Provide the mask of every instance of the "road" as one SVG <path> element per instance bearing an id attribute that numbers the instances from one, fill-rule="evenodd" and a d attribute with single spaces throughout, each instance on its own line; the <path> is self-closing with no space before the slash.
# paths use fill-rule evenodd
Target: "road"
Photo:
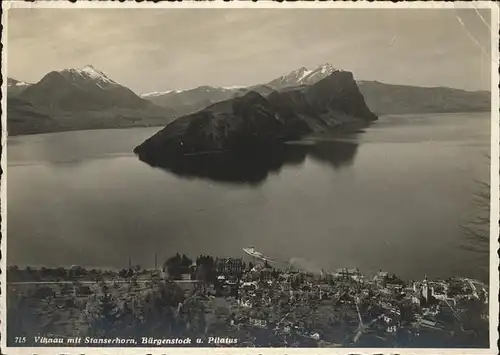
<path id="1" fill-rule="evenodd" d="M 96 284 L 102 281 L 91 281 L 85 280 L 83 281 L 37 281 L 15 282 L 7 282 L 7 285 L 15 285 L 46 284 L 76 284 L 74 283 L 81 284 Z M 203 282 L 198 280 L 173 280 L 170 282 L 179 283 L 198 283 Z M 109 283 L 129 283 L 133 281 L 125 280 L 104 280 L 104 282 Z M 144 279 L 140 279 L 135 282 L 142 283 L 152 282 L 152 280 Z"/>

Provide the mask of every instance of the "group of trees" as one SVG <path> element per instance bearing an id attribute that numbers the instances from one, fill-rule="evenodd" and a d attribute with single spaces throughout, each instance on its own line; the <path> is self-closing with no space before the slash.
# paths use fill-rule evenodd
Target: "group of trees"
<path id="1" fill-rule="evenodd" d="M 185 255 L 181 255 L 178 253 L 174 256 L 169 258 L 164 264 L 163 269 L 171 279 L 180 279 L 182 274 L 191 274 L 191 278 L 207 282 L 215 282 L 217 274 L 216 263 L 217 265 L 217 260 L 208 255 L 201 255 L 197 257 L 194 263 L 190 258 Z"/>
<path id="2" fill-rule="evenodd" d="M 15 337 L 24 336 L 31 339 L 38 334 L 60 333 L 62 326 L 51 321 L 64 316 L 67 311 L 74 326 L 75 335 L 101 337 L 133 337 L 139 334 L 156 337 L 183 336 L 203 336 L 206 327 L 205 306 L 196 292 L 188 298 L 185 292 L 178 284 L 162 280 L 155 280 L 146 288 L 124 284 L 100 282 L 91 287 L 89 294 L 84 297 L 78 297 L 63 291 L 57 292 L 57 287 L 42 286 L 34 288 L 29 293 L 20 293 L 15 289 L 8 289 L 8 342 L 12 343 Z M 60 297 L 63 297 L 65 306 L 61 309 Z M 43 316 L 51 314 L 49 321 Z"/>
<path id="3" fill-rule="evenodd" d="M 178 252 L 176 255 L 166 260 L 163 266 L 163 270 L 167 273 L 170 278 L 175 279 L 180 279 L 182 274 L 192 274 L 193 272 L 192 265 L 193 261 L 184 254 L 181 256 Z"/>
<path id="4" fill-rule="evenodd" d="M 119 298 L 113 294 L 112 289 L 105 285 L 100 285 L 94 294 L 89 298 L 81 319 L 82 323 L 86 325 L 85 335 L 89 335 L 101 337 L 132 336 L 139 334 L 145 334 L 149 336 L 179 336 L 194 332 L 198 335 L 203 334 L 205 327 L 205 311 L 196 298 L 186 298 L 183 290 L 176 283 L 164 282 L 157 282 L 152 287 L 136 292 L 129 292 L 124 298 L 121 292 Z"/>
<path id="5" fill-rule="evenodd" d="M 196 260 L 196 279 L 201 281 L 210 282 L 215 282 L 216 278 L 216 263 L 213 257 L 206 255 L 200 255 Z"/>
<path id="6" fill-rule="evenodd" d="M 36 333 L 39 330 L 37 325 L 38 321 L 35 311 L 35 304 L 39 302 L 39 299 L 36 299 L 27 294 L 19 294 L 9 287 L 7 290 L 7 308 L 6 313 L 7 317 L 5 317 L 7 321 L 7 332 L 6 336 L 8 344 L 12 346 L 17 346 L 15 343 L 15 337 L 19 337 L 23 336 L 27 338 L 31 335 Z"/>
<path id="7" fill-rule="evenodd" d="M 118 276 L 122 278 L 131 278 L 141 273 L 141 266 L 139 265 L 135 265 L 137 266 L 131 267 L 128 269 L 123 269 L 118 272 Z"/>

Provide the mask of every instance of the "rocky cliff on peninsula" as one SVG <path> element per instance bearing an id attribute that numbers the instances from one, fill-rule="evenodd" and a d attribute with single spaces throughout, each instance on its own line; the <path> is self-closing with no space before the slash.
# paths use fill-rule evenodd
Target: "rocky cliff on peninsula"
<path id="1" fill-rule="evenodd" d="M 343 71 L 336 71 L 313 85 L 279 92 L 275 91 L 266 97 L 252 90 L 241 97 L 237 97 L 214 104 L 198 112 L 176 119 L 156 134 L 134 149 L 135 153 L 142 159 L 152 164 L 169 156 L 226 151 L 245 150 L 249 147 L 260 147 L 286 140 L 295 139 L 311 134 L 332 131 L 349 125 L 364 126 L 378 118 L 367 107 L 351 72 Z"/>

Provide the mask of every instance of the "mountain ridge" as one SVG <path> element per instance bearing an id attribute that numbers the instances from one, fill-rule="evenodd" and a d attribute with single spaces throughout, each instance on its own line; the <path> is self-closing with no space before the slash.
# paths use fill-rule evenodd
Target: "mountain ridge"
<path id="1" fill-rule="evenodd" d="M 470 112 L 482 112 L 491 110 L 491 91 L 469 91 L 461 89 L 442 87 L 419 87 L 396 84 L 389 84 L 376 81 L 359 81 L 358 85 L 369 107 L 376 113 L 380 115 L 391 114 L 437 113 Z"/>
<path id="2" fill-rule="evenodd" d="M 61 71 L 52 71 L 46 74 L 40 81 L 35 84 L 31 85 L 19 94 L 18 98 L 31 103 L 34 105 L 50 109 L 66 111 L 85 111 L 100 110 L 115 107 L 120 107 L 132 109 L 142 109 L 154 106 L 154 104 L 147 100 L 141 98 L 129 89 L 108 78 L 105 74 L 95 69 L 94 67 L 88 65 L 80 69 L 65 69 Z"/>
<path id="3" fill-rule="evenodd" d="M 199 111 L 219 102 L 243 96 L 251 91 L 257 92 L 267 97 L 277 91 L 281 93 L 305 90 L 328 75 L 339 70 L 335 69 L 331 63 L 326 63 L 313 69 L 299 68 L 266 83 L 247 87 L 215 87 L 204 85 L 189 90 L 174 90 L 138 95 L 128 88 L 119 84 L 91 65 L 87 65 L 79 69 L 67 69 L 47 73 L 38 83 L 29 83 L 7 77 L 7 91 L 8 129 L 10 134 L 27 134 L 86 129 L 117 128 L 164 125 L 176 118 L 185 116 Z M 491 93 L 487 91 L 471 91 L 442 87 L 418 87 L 374 81 L 357 80 L 359 90 L 370 110 L 378 115 L 397 114 L 464 112 L 489 111 L 491 106 Z M 301 100 L 295 92 L 289 96 Z M 43 117 L 43 120 L 34 119 Z"/>
<path id="4" fill-rule="evenodd" d="M 378 118 L 367 107 L 354 79 L 352 73 L 336 71 L 331 75 L 304 90 L 287 91 L 283 93 L 275 91 L 266 97 L 255 91 L 251 91 L 243 95 L 213 104 L 198 112 L 178 118 L 169 124 L 163 129 L 135 148 L 134 152 L 142 159 L 153 164 L 167 156 L 179 156 L 187 154 L 198 154 L 202 152 L 221 151 L 227 150 L 236 151 L 247 150 L 249 146 L 260 150 L 261 146 L 273 145 L 280 141 L 299 138 L 308 134 L 330 131 L 354 122 L 359 126 L 365 126 Z"/>
<path id="5" fill-rule="evenodd" d="M 7 77 L 7 96 L 9 97 L 13 97 L 18 95 L 24 91 L 27 88 L 32 85 L 32 84 L 9 77 Z"/>
<path id="6" fill-rule="evenodd" d="M 11 135 L 55 132 L 60 131 L 111 128 L 121 128 L 141 126 L 156 126 L 164 124 L 173 119 L 173 112 L 167 108 L 160 107 L 147 100 L 140 97 L 127 87 L 119 84 L 91 65 L 87 65 L 80 69 L 64 69 L 60 71 L 52 71 L 48 73 L 38 82 L 30 85 L 16 95 L 10 93 L 7 102 L 8 122 L 8 130 Z M 11 88 L 16 83 L 13 78 Z"/>
<path id="7" fill-rule="evenodd" d="M 396 84 L 391 84 L 375 81 L 359 80 L 358 85 L 361 92 L 370 108 L 379 115 L 390 114 L 423 113 L 464 112 L 488 111 L 490 107 L 490 91 L 469 91 L 461 89 L 442 87 L 424 87 Z M 323 79 L 337 70 L 331 63 L 326 63 L 312 69 L 301 67 L 266 83 L 245 87 L 229 88 L 211 87 L 210 91 L 200 89 L 208 86 L 202 86 L 195 88 L 181 91 L 171 90 L 163 96 L 160 92 L 156 95 L 141 94 L 147 99 L 160 106 L 170 107 L 176 112 L 176 116 L 181 116 L 196 112 L 213 103 L 242 95 L 250 91 L 256 91 L 268 95 L 273 91 L 295 90 L 298 86 L 309 86 Z M 387 96 L 396 95 L 395 99 L 391 101 Z M 403 95 L 399 93 L 402 89 L 408 92 Z M 420 98 L 416 102 L 415 98 Z"/>

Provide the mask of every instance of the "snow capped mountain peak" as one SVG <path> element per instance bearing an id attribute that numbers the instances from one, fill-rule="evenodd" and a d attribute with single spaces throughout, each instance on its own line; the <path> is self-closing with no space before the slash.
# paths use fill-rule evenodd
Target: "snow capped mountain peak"
<path id="1" fill-rule="evenodd" d="M 313 70 L 309 71 L 306 75 L 301 78 L 298 83 L 301 84 L 309 84 L 307 85 L 313 84 L 318 81 L 323 79 L 335 72 L 338 69 L 335 69 L 331 63 L 326 63 L 324 64 L 319 66 Z"/>
<path id="2" fill-rule="evenodd" d="M 271 82 L 271 85 L 286 86 L 295 85 L 300 84 L 301 80 L 307 76 L 312 72 L 305 67 L 301 67 L 301 68 L 294 70 L 286 75 L 284 75 L 278 78 Z"/>
<path id="3" fill-rule="evenodd" d="M 266 84 L 271 88 L 277 89 L 305 85 L 311 85 L 327 77 L 337 71 L 331 63 L 327 62 L 313 69 L 308 69 L 307 67 L 303 66 L 273 80 Z M 144 98 L 153 98 L 165 95 L 169 96 L 183 92 L 189 93 L 196 92 L 201 92 L 205 95 L 220 95 L 220 91 L 235 91 L 239 89 L 245 88 L 245 86 L 240 86 L 236 85 L 232 86 L 213 86 L 203 85 L 191 89 L 181 90 L 155 91 L 141 94 L 140 96 Z M 95 72 L 99 72 L 89 65 L 88 67 Z"/>
<path id="4" fill-rule="evenodd" d="M 292 71 L 286 75 L 280 77 L 270 82 L 269 85 L 280 88 L 287 87 L 303 85 L 310 85 L 315 83 L 325 78 L 338 70 L 335 69 L 331 63 L 325 63 L 313 69 L 309 69 L 305 67 L 301 67 L 297 69 Z"/>
<path id="5" fill-rule="evenodd" d="M 153 91 L 155 92 L 142 93 L 140 96 L 144 98 L 148 98 L 156 97 L 169 94 L 178 94 L 183 92 L 202 91 L 208 93 L 224 91 L 232 91 L 246 87 L 244 86 L 238 86 L 240 85 L 221 87 L 223 86 L 210 86 L 204 85 L 198 87 L 189 89 L 181 90 Z"/>
<path id="6" fill-rule="evenodd" d="M 302 67 L 296 71 L 298 75 L 297 80 L 299 82 L 309 75 L 312 71 L 307 69 L 308 68 Z"/>
<path id="7" fill-rule="evenodd" d="M 114 83 L 113 81 L 106 76 L 103 72 L 96 69 L 91 65 L 87 65 L 80 69 L 77 69 L 77 71 L 84 75 L 85 75 L 92 79 L 102 81 L 109 83 Z"/>
<path id="8" fill-rule="evenodd" d="M 319 66 L 312 72 L 317 73 L 319 73 L 329 75 L 336 71 L 336 70 L 331 63 L 326 63 L 324 64 Z"/>
<path id="9" fill-rule="evenodd" d="M 87 65 L 82 68 L 78 69 L 66 69 L 60 72 L 66 79 L 73 83 L 84 82 L 95 82 L 95 84 L 101 88 L 112 85 L 118 85 L 114 81 L 108 78 L 103 72 L 98 70 L 91 65 Z"/>
<path id="10" fill-rule="evenodd" d="M 302 74 L 306 73 L 311 71 L 305 67 L 301 67 L 301 68 L 295 70 L 290 73 L 291 74 L 304 75 Z"/>
<path id="11" fill-rule="evenodd" d="M 10 87 L 20 87 L 27 86 L 31 85 L 31 84 L 11 78 L 8 78 L 7 82 L 7 86 Z"/>
<path id="12" fill-rule="evenodd" d="M 98 70 L 94 67 L 91 65 L 85 65 L 83 68 L 79 69 L 76 70 L 87 73 L 90 75 L 106 76 L 104 73 Z"/>
<path id="13" fill-rule="evenodd" d="M 335 70 L 332 64 L 328 62 L 329 63 L 325 63 L 319 66 L 318 67 L 316 70 Z"/>
<path id="14" fill-rule="evenodd" d="M 229 86 L 219 87 L 220 89 L 225 90 L 233 90 L 238 89 L 245 88 L 245 86 L 237 85 L 232 85 L 234 86 Z"/>
<path id="15" fill-rule="evenodd" d="M 155 97 L 168 94 L 176 94 L 182 92 L 179 90 L 169 90 L 165 91 L 158 92 L 160 91 L 158 91 L 146 93 L 141 94 L 140 96 L 144 98 L 147 97 Z"/>

